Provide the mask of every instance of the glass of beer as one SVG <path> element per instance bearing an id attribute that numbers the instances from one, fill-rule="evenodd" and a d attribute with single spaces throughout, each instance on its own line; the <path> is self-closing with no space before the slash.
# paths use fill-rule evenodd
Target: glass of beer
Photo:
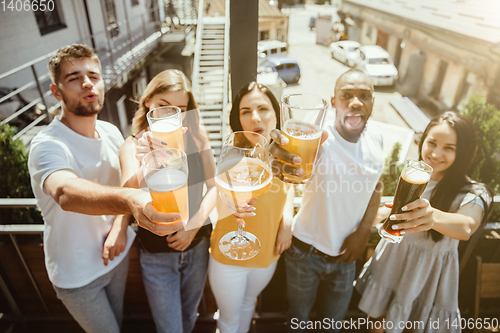
<path id="1" fill-rule="evenodd" d="M 257 133 L 245 131 L 239 131 L 231 134 L 226 138 L 218 161 L 215 173 L 215 180 L 218 190 L 232 198 L 236 207 L 238 202 L 246 202 L 267 192 L 271 186 L 272 180 L 272 172 L 269 163 L 266 138 Z M 229 232 L 222 237 L 219 242 L 219 249 L 226 257 L 236 260 L 247 260 L 256 256 L 260 249 L 260 242 L 256 236 L 248 232 L 244 232 L 242 226 L 238 225 L 238 231 Z"/>
<path id="2" fill-rule="evenodd" d="M 302 164 L 294 166 L 302 168 L 305 172 L 304 176 L 284 175 L 285 180 L 293 182 L 298 182 L 306 180 L 312 176 L 316 157 L 322 133 L 322 129 L 324 120 L 328 106 L 326 100 L 318 96 L 309 94 L 290 94 L 282 97 L 280 119 L 281 117 L 281 130 L 285 136 L 289 139 L 289 144 L 282 147 L 291 153 L 300 156 L 302 160 Z"/>
<path id="3" fill-rule="evenodd" d="M 179 213 L 181 216 L 181 220 L 189 221 L 188 186 L 187 187 L 188 173 L 187 155 L 181 150 L 173 148 L 161 148 L 163 149 L 154 150 L 145 155 L 142 160 L 144 177 L 152 198 L 152 203 L 156 210 L 166 213 Z"/>
<path id="4" fill-rule="evenodd" d="M 149 110 L 147 114 L 147 119 L 150 129 L 155 136 L 161 139 L 166 143 L 168 148 L 174 148 L 184 150 L 182 127 L 182 120 L 181 109 L 175 106 L 165 106 Z"/>
<path id="5" fill-rule="evenodd" d="M 403 237 L 400 232 L 400 230 L 393 230 L 392 225 L 397 224 L 405 221 L 391 220 L 389 219 L 390 215 L 403 213 L 401 208 L 410 203 L 418 199 L 424 191 L 431 176 L 433 168 L 422 161 L 407 160 L 401 173 L 394 198 L 393 206 L 390 214 L 383 224 L 379 231 L 380 236 L 392 243 L 400 243 Z"/>

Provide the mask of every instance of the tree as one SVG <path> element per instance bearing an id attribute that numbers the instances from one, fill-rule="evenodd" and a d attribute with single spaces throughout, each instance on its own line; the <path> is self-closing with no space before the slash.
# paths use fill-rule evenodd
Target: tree
<path id="1" fill-rule="evenodd" d="M 473 179 L 487 184 L 492 190 L 495 195 L 500 195 L 500 111 L 496 109 L 493 105 L 486 103 L 484 97 L 477 95 L 472 95 L 462 109 L 462 114 L 472 122 L 476 131 L 477 143 L 477 150 L 473 161 L 469 169 L 468 175 Z M 500 221 L 500 207 L 497 208 L 489 220 L 496 221 Z"/>
<path id="2" fill-rule="evenodd" d="M 383 172 L 381 176 L 381 180 L 384 185 L 383 196 L 393 196 L 395 193 L 397 185 L 403 166 L 400 162 L 398 165 L 399 155 L 402 147 L 400 143 L 396 142 L 394 145 L 390 155 L 386 158 Z"/>
<path id="3" fill-rule="evenodd" d="M 7 124 L 0 124 L 0 173 L 2 177 L 0 184 L 0 198 L 34 198 L 30 183 L 30 177 L 27 164 L 28 156 L 24 145 L 20 139 L 14 140 L 15 129 Z M 40 213 L 37 209 L 31 208 L 1 208 L 2 217 L 1 224 L 13 224 L 17 223 L 21 224 L 30 223 L 43 223 Z"/>

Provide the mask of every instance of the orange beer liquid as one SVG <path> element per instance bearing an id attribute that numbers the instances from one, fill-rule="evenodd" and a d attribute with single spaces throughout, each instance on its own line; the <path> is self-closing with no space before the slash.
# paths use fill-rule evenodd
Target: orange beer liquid
<path id="1" fill-rule="evenodd" d="M 151 126 L 151 130 L 154 135 L 159 138 L 163 140 L 167 144 L 167 148 L 176 148 L 184 151 L 183 136 L 181 124 L 176 124 L 175 120 L 169 119 L 165 119 L 154 122 Z"/>
<path id="2" fill-rule="evenodd" d="M 215 178 L 218 189 L 224 193 L 238 200 L 249 200 L 264 194 L 268 191 L 271 186 L 272 176 L 269 166 L 259 159 L 255 158 L 235 158 L 224 163 L 217 169 L 221 171 Z"/>
<path id="3" fill-rule="evenodd" d="M 187 177 L 185 173 L 175 169 L 173 170 L 160 170 L 148 178 L 147 182 L 152 199 L 153 205 L 158 211 L 166 213 L 179 213 L 182 220 L 189 221 L 188 191 L 187 186 Z"/>
<path id="4" fill-rule="evenodd" d="M 305 171 L 305 175 L 300 177 L 291 175 L 286 175 L 285 178 L 293 181 L 297 181 L 309 179 L 312 175 L 314 163 L 321 138 L 322 131 L 317 127 L 308 123 L 291 119 L 286 122 L 282 129 L 283 134 L 289 139 L 289 144 L 283 147 L 288 151 L 293 154 L 300 156 L 302 160 L 300 167 Z"/>

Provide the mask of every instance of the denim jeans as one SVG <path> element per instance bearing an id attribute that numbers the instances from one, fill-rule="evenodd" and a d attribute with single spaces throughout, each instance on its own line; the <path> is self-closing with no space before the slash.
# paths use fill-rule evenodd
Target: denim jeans
<path id="1" fill-rule="evenodd" d="M 88 333 L 119 333 L 123 315 L 123 302 L 129 263 L 129 253 L 127 253 L 121 262 L 114 269 L 85 286 L 78 288 L 67 289 L 54 286 L 58 297 L 81 327 Z"/>
<path id="2" fill-rule="evenodd" d="M 149 303 L 156 326 L 157 332 L 174 333 L 190 333 L 194 328 L 197 317 L 197 309 L 202 296 L 207 275 L 209 251 L 209 239 L 205 238 L 193 248 L 184 252 L 150 253 L 141 250 L 140 259 L 144 283 Z"/>
<path id="3" fill-rule="evenodd" d="M 353 289 L 353 283 L 355 276 L 355 262 L 348 263 L 342 262 L 338 263 L 333 259 L 327 259 L 322 255 L 314 253 L 312 246 L 309 251 L 304 252 L 292 244 L 285 254 L 287 285 L 288 311 L 288 332 L 306 332 L 305 328 L 301 330 L 299 322 L 308 322 L 313 304 L 317 301 L 318 320 L 326 319 L 330 322 L 343 320 L 347 312 Z M 332 324 L 330 330 L 328 326 L 323 327 L 326 332 L 339 332 L 332 328 L 336 327 Z"/>

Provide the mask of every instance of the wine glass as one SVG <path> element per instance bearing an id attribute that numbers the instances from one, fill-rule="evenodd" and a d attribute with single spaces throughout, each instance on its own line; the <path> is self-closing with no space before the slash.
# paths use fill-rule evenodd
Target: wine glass
<path id="1" fill-rule="evenodd" d="M 266 147 L 267 143 L 266 138 L 257 133 L 245 131 L 232 132 L 225 140 L 217 165 L 215 176 L 216 185 L 221 192 L 231 197 L 237 207 L 237 202 L 248 202 L 252 199 L 266 193 L 271 186 L 272 180 L 272 172 L 269 165 L 268 154 Z M 231 259 L 238 260 L 247 260 L 256 256 L 260 249 L 260 242 L 256 236 L 248 232 L 244 232 L 242 226 L 238 225 L 238 230 L 227 233 L 219 240 L 219 248 L 223 255 Z"/>

